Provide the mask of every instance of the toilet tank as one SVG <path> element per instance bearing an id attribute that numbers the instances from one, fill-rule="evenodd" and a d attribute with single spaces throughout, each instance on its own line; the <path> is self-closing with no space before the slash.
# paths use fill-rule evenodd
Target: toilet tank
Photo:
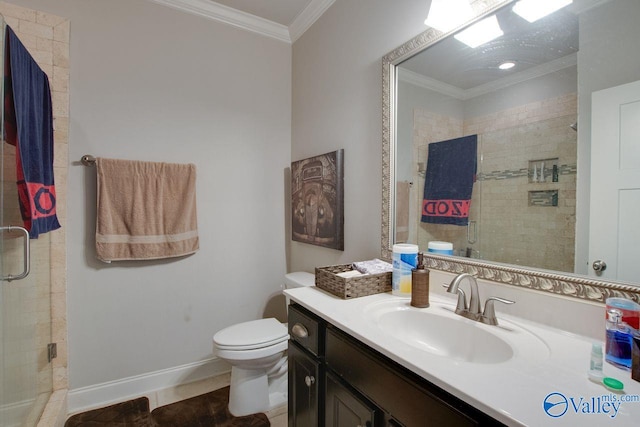
<path id="1" fill-rule="evenodd" d="M 285 275 L 284 288 L 289 289 L 308 286 L 315 286 L 315 275 L 311 273 L 305 272 L 293 272 Z"/>
<path id="2" fill-rule="evenodd" d="M 311 273 L 305 272 L 293 272 L 285 275 L 284 282 L 284 289 L 289 289 L 302 287 L 309 286 L 315 286 L 315 275 Z M 285 296 L 286 300 L 286 308 L 290 303 L 290 298 L 287 296 Z"/>

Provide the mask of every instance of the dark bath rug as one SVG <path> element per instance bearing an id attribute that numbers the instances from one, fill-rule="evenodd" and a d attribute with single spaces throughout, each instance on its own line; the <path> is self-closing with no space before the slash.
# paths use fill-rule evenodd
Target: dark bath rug
<path id="1" fill-rule="evenodd" d="M 240 417 L 234 417 L 228 410 L 229 386 L 215 391 L 179 402 L 154 409 L 152 415 L 158 426 L 163 427 L 257 427 L 269 427 L 270 423 L 266 415 L 261 413 Z"/>
<path id="2" fill-rule="evenodd" d="M 149 400 L 145 397 L 141 397 L 133 400 L 78 414 L 71 417 L 65 422 L 65 427 L 100 427 L 104 426 L 123 427 L 156 427 L 155 422 L 151 419 L 149 409 Z"/>
<path id="3" fill-rule="evenodd" d="M 149 413 L 149 400 L 144 397 L 98 409 L 75 415 L 69 418 L 64 427 L 269 427 L 270 423 L 266 415 L 261 413 L 240 417 L 235 417 L 228 412 L 228 406 L 229 386 L 215 391 L 158 408 Z"/>

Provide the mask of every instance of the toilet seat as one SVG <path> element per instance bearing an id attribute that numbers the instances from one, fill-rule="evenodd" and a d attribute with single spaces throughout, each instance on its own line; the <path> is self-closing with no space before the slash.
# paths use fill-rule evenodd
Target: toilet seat
<path id="1" fill-rule="evenodd" d="M 269 318 L 245 322 L 233 325 L 222 330 L 216 333 L 213 338 L 214 343 L 219 350 L 242 351 L 254 350 L 273 346 L 287 341 L 289 337 L 288 332 L 286 327 L 274 318 Z"/>
<path id="2" fill-rule="evenodd" d="M 246 350 L 239 350 L 231 348 L 221 348 L 216 346 L 214 353 L 219 357 L 228 361 L 249 361 L 253 360 L 259 364 L 273 358 L 270 363 L 274 362 L 282 357 L 282 353 L 288 348 L 288 340 L 285 340 L 270 346 Z"/>

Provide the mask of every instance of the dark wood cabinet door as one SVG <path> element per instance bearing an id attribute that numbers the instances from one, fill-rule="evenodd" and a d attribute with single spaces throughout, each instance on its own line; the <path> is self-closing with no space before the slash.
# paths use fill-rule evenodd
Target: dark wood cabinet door
<path id="1" fill-rule="evenodd" d="M 308 355 L 295 344 L 290 342 L 288 350 L 288 392 L 289 396 L 288 413 L 288 427 L 319 427 L 321 422 L 319 416 L 319 402 L 321 374 L 322 374 L 321 363 Z"/>
<path id="2" fill-rule="evenodd" d="M 376 419 L 380 412 L 375 406 L 346 387 L 335 377 L 327 371 L 326 378 L 325 419 L 327 427 L 377 427 Z"/>

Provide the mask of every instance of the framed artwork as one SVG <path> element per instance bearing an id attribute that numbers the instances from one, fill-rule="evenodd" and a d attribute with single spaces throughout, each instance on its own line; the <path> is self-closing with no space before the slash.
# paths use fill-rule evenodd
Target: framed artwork
<path id="1" fill-rule="evenodd" d="M 292 221 L 292 240 L 339 250 L 344 250 L 344 232 L 343 228 L 344 204 L 344 181 L 343 177 L 344 149 L 297 161 L 291 163 Z"/>

